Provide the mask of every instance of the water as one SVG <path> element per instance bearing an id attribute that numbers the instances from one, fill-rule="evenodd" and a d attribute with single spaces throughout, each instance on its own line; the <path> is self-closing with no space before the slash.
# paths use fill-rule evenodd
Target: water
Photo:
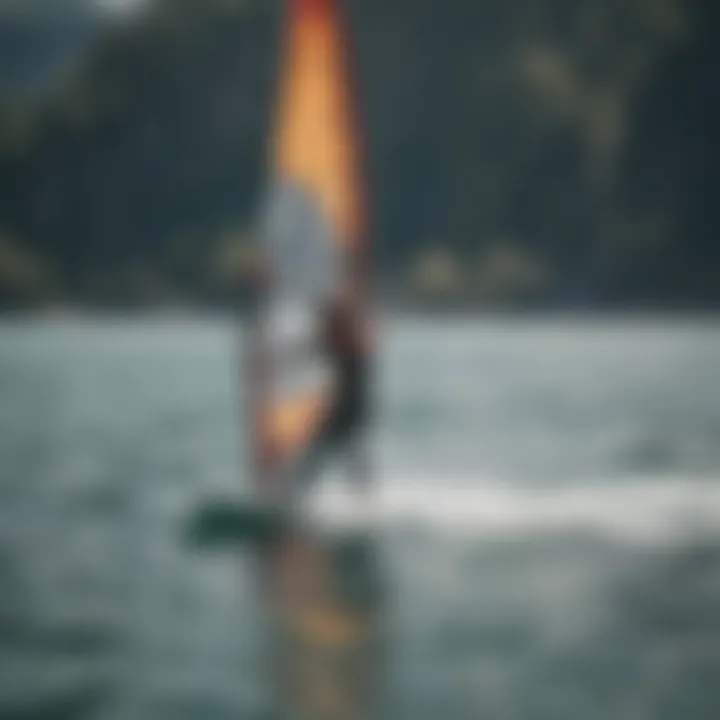
<path id="1" fill-rule="evenodd" d="M 497 322 L 394 319 L 383 323 L 378 388 L 379 419 L 373 441 L 379 478 L 376 511 L 390 591 L 388 618 L 392 662 L 386 682 L 389 718 L 605 720 L 715 719 L 720 716 L 720 527 L 720 328 L 710 323 Z M 0 718 L 216 719 L 254 717 L 268 688 L 256 659 L 266 639 L 250 559 L 233 553 L 201 554 L 183 543 L 182 523 L 202 496 L 244 493 L 240 364 L 233 327 L 224 321 L 10 322 L 0 325 Z M 326 495 L 319 504 L 328 514 L 342 512 Z"/>

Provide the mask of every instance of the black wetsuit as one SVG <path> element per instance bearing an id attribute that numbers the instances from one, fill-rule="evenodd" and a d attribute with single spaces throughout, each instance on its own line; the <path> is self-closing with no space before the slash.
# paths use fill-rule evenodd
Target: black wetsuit
<path id="1" fill-rule="evenodd" d="M 303 490 L 316 479 L 321 464 L 328 455 L 334 455 L 339 452 L 351 452 L 353 444 L 359 440 L 369 416 L 369 376 L 367 360 L 364 353 L 359 353 L 353 348 L 341 344 L 327 348 L 335 369 L 337 387 L 336 396 L 329 409 L 328 415 L 290 471 L 289 483 L 294 486 L 293 495 Z"/>
<path id="2" fill-rule="evenodd" d="M 335 348 L 333 354 L 333 359 L 337 376 L 337 395 L 326 421 L 320 430 L 320 434 L 328 441 L 341 443 L 351 438 L 355 431 L 361 429 L 367 421 L 368 411 L 368 374 L 367 363 L 364 357 L 356 352 L 341 348 Z"/>

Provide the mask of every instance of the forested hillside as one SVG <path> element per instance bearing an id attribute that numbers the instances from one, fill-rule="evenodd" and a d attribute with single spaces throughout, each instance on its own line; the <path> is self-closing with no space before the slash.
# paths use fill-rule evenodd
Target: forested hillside
<path id="1" fill-rule="evenodd" d="M 711 0 L 445 0 L 346 0 L 355 55 L 366 142 L 374 243 L 386 293 L 399 300 L 431 306 L 475 305 L 566 308 L 649 307 L 711 308 L 720 304 L 720 254 L 718 210 L 720 6 Z M 214 305 L 234 299 L 262 182 L 264 143 L 268 131 L 280 4 L 270 0 L 165 0 L 137 18 L 112 27 L 94 41 L 82 64 L 43 94 L 6 93 L 0 101 L 0 306 Z M 22 83 L 23 67 L 5 68 L 2 75 Z M 9 36 L 7 22 L 0 16 L 0 36 Z"/>

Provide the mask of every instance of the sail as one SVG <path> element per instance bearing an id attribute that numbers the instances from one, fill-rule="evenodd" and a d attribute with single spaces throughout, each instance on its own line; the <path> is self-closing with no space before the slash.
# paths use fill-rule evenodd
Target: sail
<path id="1" fill-rule="evenodd" d="M 255 365 L 255 403 L 258 459 L 265 475 L 291 461 L 309 440 L 332 400 L 333 379 L 317 339 L 317 321 L 320 307 L 334 291 L 355 293 L 359 303 L 364 250 L 362 213 L 364 204 L 359 180 L 357 136 L 352 109 L 352 95 L 347 63 L 347 42 L 336 0 L 287 0 L 278 87 L 269 152 L 268 190 L 260 236 L 263 250 L 270 263 L 270 284 L 262 307 L 256 342 L 261 349 Z M 288 348 L 306 348 L 304 353 L 288 352 Z"/>

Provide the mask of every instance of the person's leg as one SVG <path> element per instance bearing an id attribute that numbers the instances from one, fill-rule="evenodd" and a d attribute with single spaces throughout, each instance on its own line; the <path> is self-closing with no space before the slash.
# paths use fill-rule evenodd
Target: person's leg
<path id="1" fill-rule="evenodd" d="M 365 434 L 361 428 L 356 427 L 348 435 L 344 448 L 344 459 L 346 481 L 348 489 L 348 498 L 353 505 L 352 520 L 346 528 L 348 532 L 364 536 L 370 528 L 373 522 L 373 503 L 370 460 L 367 447 Z"/>
<path id="2" fill-rule="evenodd" d="M 353 432 L 349 433 L 344 448 L 348 478 L 354 489 L 365 495 L 369 492 L 371 477 L 371 471 L 366 434 L 362 429 L 356 428 Z"/>

